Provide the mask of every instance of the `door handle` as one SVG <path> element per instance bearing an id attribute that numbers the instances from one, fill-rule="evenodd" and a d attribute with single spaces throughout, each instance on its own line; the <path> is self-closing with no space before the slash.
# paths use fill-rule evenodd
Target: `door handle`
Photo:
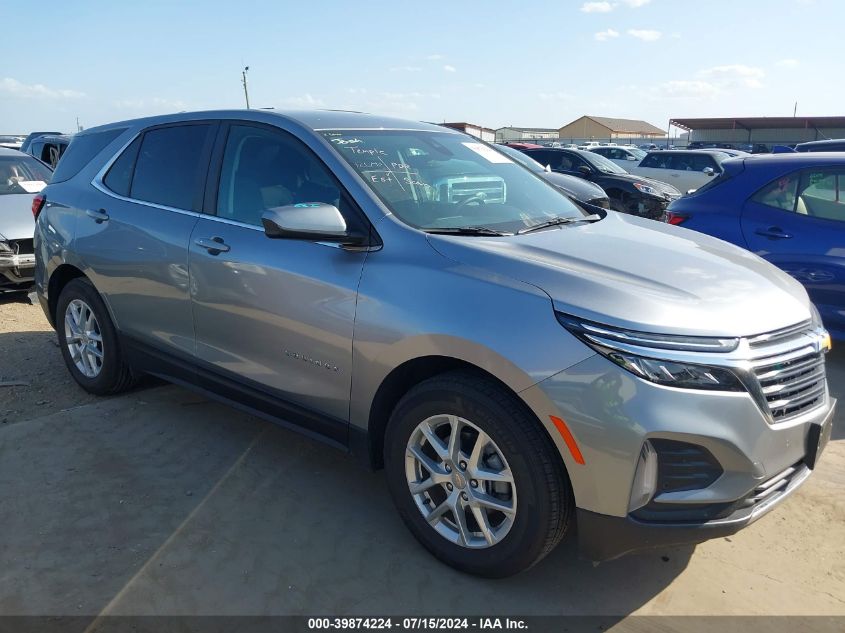
<path id="1" fill-rule="evenodd" d="M 227 252 L 230 250 L 230 246 L 224 243 L 223 237 L 214 237 L 210 238 L 197 238 L 194 243 L 207 250 L 212 255 L 216 255 L 222 252 Z"/>
<path id="2" fill-rule="evenodd" d="M 775 226 L 771 226 L 764 229 L 758 229 L 754 232 L 758 235 L 770 238 L 771 239 L 788 239 L 792 238 L 792 235 L 785 232 L 779 227 Z"/>
<path id="3" fill-rule="evenodd" d="M 95 220 L 96 223 L 99 224 L 109 220 L 109 216 L 107 212 L 103 209 L 96 210 L 90 209 L 85 212 L 87 216 Z"/>

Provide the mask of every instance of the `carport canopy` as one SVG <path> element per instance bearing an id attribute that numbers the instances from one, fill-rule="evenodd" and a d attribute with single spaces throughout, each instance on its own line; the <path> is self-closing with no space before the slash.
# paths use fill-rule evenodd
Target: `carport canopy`
<path id="1" fill-rule="evenodd" d="M 750 130 L 765 129 L 794 129 L 845 128 L 845 116 L 833 116 L 831 117 L 739 117 L 717 118 L 679 118 L 670 120 L 670 125 L 688 131 L 740 129 Z"/>

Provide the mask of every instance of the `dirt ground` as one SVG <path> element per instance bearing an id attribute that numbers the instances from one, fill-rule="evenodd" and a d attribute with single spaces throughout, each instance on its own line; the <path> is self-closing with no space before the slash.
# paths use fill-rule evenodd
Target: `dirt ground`
<path id="1" fill-rule="evenodd" d="M 612 615 L 646 614 L 803 615 L 845 615 L 845 407 L 840 407 L 830 443 L 816 471 L 802 489 L 772 513 L 736 535 L 699 545 L 633 555 L 597 566 L 578 559 L 571 537 L 537 567 L 510 579 L 490 582 L 453 571 L 433 559 L 411 537 L 391 507 L 382 473 L 369 473 L 337 451 L 176 387 L 156 384 L 107 400 L 86 395 L 70 379 L 42 311 L 22 297 L 0 299 L 0 383 L 20 381 L 26 385 L 0 387 L 0 614 L 68 615 L 129 614 L 145 615 L 390 614 Z M 835 349 L 828 361 L 829 383 L 835 396 L 845 397 L 845 354 Z"/>

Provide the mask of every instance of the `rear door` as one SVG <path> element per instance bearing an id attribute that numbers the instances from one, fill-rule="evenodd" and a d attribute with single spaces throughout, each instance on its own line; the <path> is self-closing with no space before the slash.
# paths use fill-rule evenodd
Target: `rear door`
<path id="1" fill-rule="evenodd" d="M 747 201 L 743 208 L 742 221 L 743 234 L 750 249 L 787 272 L 804 284 L 813 302 L 817 305 L 827 328 L 845 332 L 845 168 L 819 168 L 798 171 L 784 176 L 765 186 Z"/>
<path id="2" fill-rule="evenodd" d="M 95 187 L 81 199 L 75 246 L 89 276 L 110 307 L 119 330 L 131 340 L 156 349 L 191 357 L 194 351 L 194 338 L 187 259 L 190 234 L 199 217 L 210 152 L 217 126 L 215 122 L 204 121 L 160 126 L 145 130 L 124 149 L 101 178 L 95 179 Z"/>
<path id="3" fill-rule="evenodd" d="M 207 212 L 196 225 L 191 241 L 190 266 L 198 359 L 212 388 L 231 389 L 235 398 L 249 401 L 257 408 L 313 429 L 342 443 L 346 441 L 352 362 L 352 339 L 358 283 L 367 253 L 347 250 L 332 244 L 300 240 L 267 238 L 262 228 L 261 215 L 265 209 L 293 204 L 320 202 L 337 206 L 350 226 L 367 232 L 360 212 L 323 162 L 296 137 L 279 129 L 246 123 L 233 123 L 220 135 L 212 173 L 219 173 L 219 183 L 208 197 Z M 297 408 L 270 409 L 275 404 Z"/>

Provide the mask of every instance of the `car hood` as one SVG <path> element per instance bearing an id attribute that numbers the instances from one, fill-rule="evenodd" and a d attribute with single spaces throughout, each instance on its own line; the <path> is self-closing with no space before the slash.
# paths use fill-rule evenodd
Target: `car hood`
<path id="1" fill-rule="evenodd" d="M 555 310 L 605 324 L 647 332 L 712 336 L 743 336 L 769 332 L 811 318 L 809 299 L 803 287 L 790 276 L 748 251 L 700 233 L 633 216 L 609 212 L 602 221 L 564 226 L 518 236 L 490 237 L 429 235 L 430 244 L 441 254 L 464 265 L 483 268 L 539 287 L 551 297 Z"/>
<path id="2" fill-rule="evenodd" d="M 32 200 L 34 194 L 25 193 L 23 194 L 10 194 L 0 195 L 0 239 L 10 240 L 32 238 L 34 233 L 34 221 L 32 213 Z"/>
<path id="3" fill-rule="evenodd" d="M 545 180 L 558 187 L 577 200 L 584 202 L 588 202 L 597 198 L 607 198 L 607 194 L 600 186 L 578 177 L 552 172 L 541 172 L 540 174 Z"/>

